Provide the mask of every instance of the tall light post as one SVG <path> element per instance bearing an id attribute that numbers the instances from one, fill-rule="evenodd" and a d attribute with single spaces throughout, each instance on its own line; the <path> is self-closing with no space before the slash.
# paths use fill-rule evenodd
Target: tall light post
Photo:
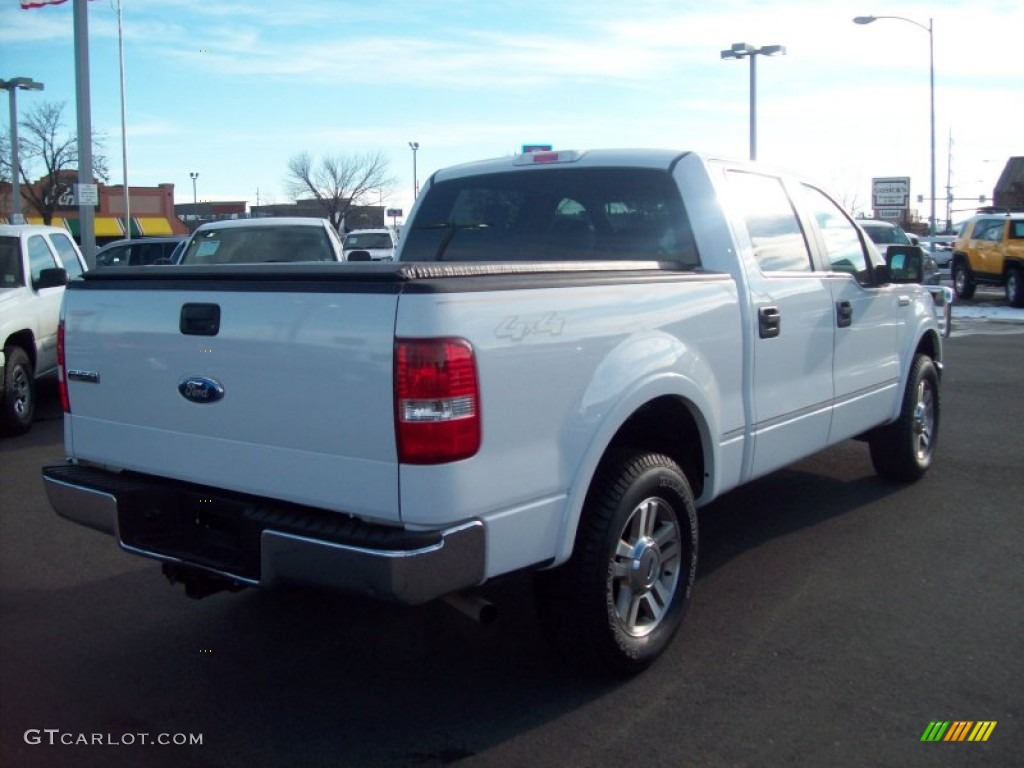
<path id="1" fill-rule="evenodd" d="M 417 157 L 417 151 L 419 148 L 419 143 L 413 141 L 408 143 L 412 151 L 413 157 L 414 187 L 414 202 L 418 195 Z"/>
<path id="2" fill-rule="evenodd" d="M 756 143 L 756 59 L 758 55 L 770 56 L 778 54 L 785 55 L 786 51 L 785 47 L 780 45 L 771 45 L 758 48 L 745 43 L 732 44 L 731 49 L 723 50 L 720 55 L 722 59 L 735 59 L 750 58 L 750 148 L 749 152 L 750 160 L 757 160 Z"/>
<path id="3" fill-rule="evenodd" d="M 7 80 L 0 79 L 0 90 L 7 90 L 9 94 L 9 111 L 11 142 L 11 199 L 10 204 L 11 214 L 10 223 L 15 224 L 22 223 L 20 183 L 20 171 L 18 146 L 16 93 L 18 89 L 37 91 L 44 91 L 44 84 L 27 77 L 18 77 Z"/>
<path id="4" fill-rule="evenodd" d="M 198 225 L 198 215 L 197 200 L 196 181 L 199 176 L 199 172 L 190 172 L 190 177 L 192 181 L 193 189 L 193 232 Z"/>
<path id="5" fill-rule="evenodd" d="M 914 25 L 926 31 L 929 36 L 929 76 L 930 98 L 930 197 L 931 205 L 928 231 L 930 236 L 935 234 L 936 212 L 936 145 L 935 122 L 934 48 L 933 19 L 929 18 L 927 26 L 915 20 L 900 16 L 884 16 L 858 16 L 853 19 L 854 23 L 861 25 L 867 25 L 879 19 L 891 19 L 900 20 Z"/>

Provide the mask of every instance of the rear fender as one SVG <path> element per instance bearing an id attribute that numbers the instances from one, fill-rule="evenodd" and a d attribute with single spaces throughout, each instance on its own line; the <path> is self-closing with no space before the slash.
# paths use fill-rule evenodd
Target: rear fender
<path id="1" fill-rule="evenodd" d="M 605 412 L 575 473 L 566 504 L 566 510 L 555 554 L 555 566 L 571 556 L 585 499 L 601 461 L 623 427 L 643 406 L 661 397 L 677 398 L 688 408 L 698 427 L 705 471 L 703 499 L 715 495 L 719 448 L 713 436 L 720 434 L 720 427 L 713 415 L 721 413 L 723 406 L 717 379 L 712 374 L 710 366 L 678 339 L 662 334 L 654 334 L 646 339 L 632 339 L 613 351 L 602 365 L 581 399 L 578 412 L 583 422 L 589 422 L 587 415 L 598 409 Z M 659 348 L 660 353 L 645 360 L 637 359 L 637 345 Z"/>

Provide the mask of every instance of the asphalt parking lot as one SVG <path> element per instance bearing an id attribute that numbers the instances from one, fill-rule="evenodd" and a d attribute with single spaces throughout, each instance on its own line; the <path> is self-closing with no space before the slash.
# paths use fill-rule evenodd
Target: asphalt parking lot
<path id="1" fill-rule="evenodd" d="M 547 653 L 531 610 L 529 578 L 515 578 L 486 588 L 501 613 L 495 625 L 480 627 L 441 604 L 405 610 L 318 592 L 221 594 L 195 603 L 165 584 L 156 565 L 119 552 L 110 539 L 56 518 L 44 499 L 38 467 L 61 454 L 60 415 L 51 391 L 30 435 L 0 442 L 0 766 L 409 766 L 457 764 L 469 766 L 1014 766 L 1024 751 L 1024 523 L 1021 516 L 1024 457 L 1024 327 L 968 319 L 956 322 L 948 347 L 937 463 L 922 483 L 892 486 L 874 477 L 864 444 L 849 442 L 729 494 L 701 511 L 702 552 L 695 601 L 681 634 L 666 656 L 640 678 L 614 684 L 573 678 Z M 933 721 L 997 722 L 984 743 L 920 741 Z M 140 735 L 201 736 L 202 744 L 142 745 Z"/>

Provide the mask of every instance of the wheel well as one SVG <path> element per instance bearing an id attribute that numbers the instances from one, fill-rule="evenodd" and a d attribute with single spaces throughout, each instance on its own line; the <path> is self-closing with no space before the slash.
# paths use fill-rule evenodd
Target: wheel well
<path id="1" fill-rule="evenodd" d="M 701 496 L 705 480 L 705 461 L 700 429 L 692 412 L 683 398 L 664 396 L 649 402 L 636 411 L 619 429 L 602 458 L 602 464 L 617 453 L 625 449 L 663 453 L 678 463 L 685 473 L 695 497 Z"/>
<path id="2" fill-rule="evenodd" d="M 36 348 L 31 331 L 25 330 L 13 334 L 6 339 L 3 343 L 4 348 L 13 346 L 21 348 L 29 358 L 34 369 L 36 365 Z"/>
<path id="3" fill-rule="evenodd" d="M 933 333 L 929 332 L 924 335 L 919 342 L 915 353 L 927 355 L 933 360 L 941 362 L 940 347 L 937 336 Z"/>

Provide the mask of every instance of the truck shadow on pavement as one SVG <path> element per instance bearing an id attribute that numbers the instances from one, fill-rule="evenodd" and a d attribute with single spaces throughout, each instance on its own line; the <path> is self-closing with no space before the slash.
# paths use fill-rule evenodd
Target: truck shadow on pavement
<path id="1" fill-rule="evenodd" d="M 443 765 L 486 752 L 602 698 L 644 689 L 643 677 L 617 684 L 571 677 L 545 647 L 533 612 L 530 576 L 516 575 L 484 588 L 501 612 L 495 625 L 479 626 L 441 603 L 405 609 L 355 597 L 302 589 L 217 595 L 197 602 L 166 586 L 155 563 L 149 570 L 126 572 L 105 581 L 38 595 L 76 640 L 69 653 L 27 609 L 32 596 L 5 600 L 5 614 L 22 622 L 3 635 L 23 659 L 9 658 L 4 667 L 45 663 L 50 672 L 36 686 L 31 702 L 4 729 L 6 743 L 17 729 L 57 726 L 68 732 L 204 733 L 202 747 L 16 751 L 19 765 L 123 764 L 215 766 L 228 765 Z M 729 494 L 702 511 L 702 557 L 698 581 L 712 571 L 770 540 L 845 513 L 897 489 L 873 477 L 863 444 L 837 448 Z"/>
<path id="2" fill-rule="evenodd" d="M 749 483 L 722 496 L 699 511 L 700 550 L 697 579 L 707 575 L 744 552 L 771 540 L 843 515 L 878 500 L 907 490 L 912 487 L 884 481 L 873 472 L 866 443 L 851 440 L 821 452 L 796 464 Z"/>

